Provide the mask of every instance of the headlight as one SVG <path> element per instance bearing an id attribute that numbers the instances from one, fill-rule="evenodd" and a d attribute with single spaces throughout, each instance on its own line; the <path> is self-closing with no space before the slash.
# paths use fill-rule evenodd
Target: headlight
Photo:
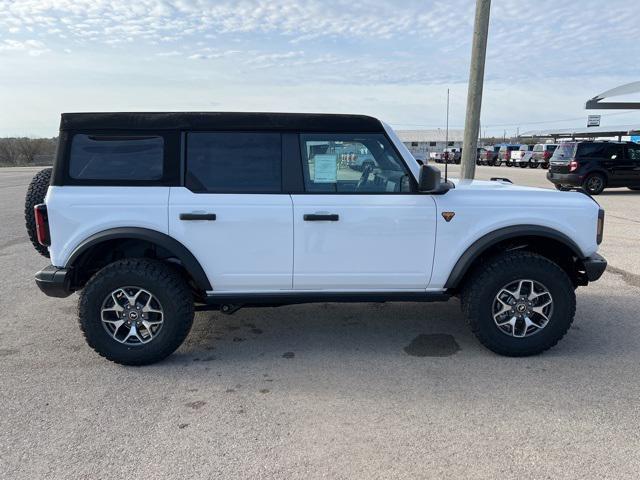
<path id="1" fill-rule="evenodd" d="M 603 240 L 604 220 L 605 213 L 604 209 L 599 209 L 597 224 L 597 236 L 596 240 L 598 245 L 601 244 L 602 240 Z"/>

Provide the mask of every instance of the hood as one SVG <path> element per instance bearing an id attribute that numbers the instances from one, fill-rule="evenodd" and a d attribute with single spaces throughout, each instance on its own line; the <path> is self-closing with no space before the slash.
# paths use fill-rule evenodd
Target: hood
<path id="1" fill-rule="evenodd" d="M 555 189 L 516 185 L 505 181 L 463 180 L 455 179 L 448 179 L 456 185 L 449 193 L 455 192 L 469 201 L 479 201 L 483 203 L 498 203 L 515 205 L 520 204 L 539 205 L 543 204 L 552 205 L 581 205 L 585 203 L 598 204 L 596 200 L 585 193 L 576 191 L 562 192 Z"/>
<path id="2" fill-rule="evenodd" d="M 471 190 L 476 191 L 483 190 L 500 191 L 498 190 L 519 191 L 528 191 L 551 192 L 555 194 L 565 193 L 545 188 L 523 186 L 514 184 L 507 181 L 495 180 L 497 181 L 475 180 L 465 180 L 454 178 L 450 180 L 454 183 L 457 189 Z"/>

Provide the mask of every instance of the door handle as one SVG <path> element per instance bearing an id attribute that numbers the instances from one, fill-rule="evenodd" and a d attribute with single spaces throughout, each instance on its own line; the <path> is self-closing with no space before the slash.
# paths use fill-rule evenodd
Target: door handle
<path id="1" fill-rule="evenodd" d="M 199 220 L 216 221 L 216 214 L 210 213 L 181 213 L 179 217 L 180 220 L 189 221 Z"/>
<path id="2" fill-rule="evenodd" d="M 339 215 L 337 214 L 304 214 L 303 217 L 304 221 L 339 221 Z"/>

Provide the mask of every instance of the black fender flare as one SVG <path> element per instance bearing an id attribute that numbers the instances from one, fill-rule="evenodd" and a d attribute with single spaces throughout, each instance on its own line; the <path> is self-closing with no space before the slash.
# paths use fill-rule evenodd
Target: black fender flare
<path id="1" fill-rule="evenodd" d="M 569 237 L 563 233 L 548 227 L 533 225 L 516 225 L 502 228 L 491 232 L 477 239 L 459 258 L 451 272 L 444 287 L 448 289 L 457 288 L 473 263 L 484 253 L 493 246 L 503 241 L 520 237 L 539 237 L 546 238 L 557 241 L 565 245 L 573 252 L 575 256 L 581 259 L 585 257 L 578 245 Z"/>
<path id="2" fill-rule="evenodd" d="M 213 289 L 204 270 L 193 254 L 183 244 L 171 237 L 158 231 L 144 228 L 132 227 L 119 227 L 101 231 L 90 236 L 80 243 L 73 251 L 69 257 L 64 267 L 67 268 L 73 267 L 80 257 L 91 248 L 106 241 L 118 239 L 134 239 L 147 241 L 161 247 L 170 252 L 179 260 L 198 286 L 204 293 Z"/>

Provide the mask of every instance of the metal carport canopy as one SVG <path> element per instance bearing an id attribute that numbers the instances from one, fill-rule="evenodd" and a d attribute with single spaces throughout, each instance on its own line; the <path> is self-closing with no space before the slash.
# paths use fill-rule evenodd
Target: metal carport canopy
<path id="1" fill-rule="evenodd" d="M 569 128 L 561 129 L 535 130 L 525 132 L 520 135 L 521 137 L 532 138 L 581 138 L 604 137 L 614 137 L 636 135 L 640 135 L 640 123 L 633 125 L 608 126 L 594 127 Z"/>
<path id="2" fill-rule="evenodd" d="M 627 95 L 640 92 L 640 81 L 625 84 L 606 91 L 594 97 L 586 102 L 585 109 L 640 109 L 640 102 L 603 102 L 602 100 L 613 97 Z"/>

